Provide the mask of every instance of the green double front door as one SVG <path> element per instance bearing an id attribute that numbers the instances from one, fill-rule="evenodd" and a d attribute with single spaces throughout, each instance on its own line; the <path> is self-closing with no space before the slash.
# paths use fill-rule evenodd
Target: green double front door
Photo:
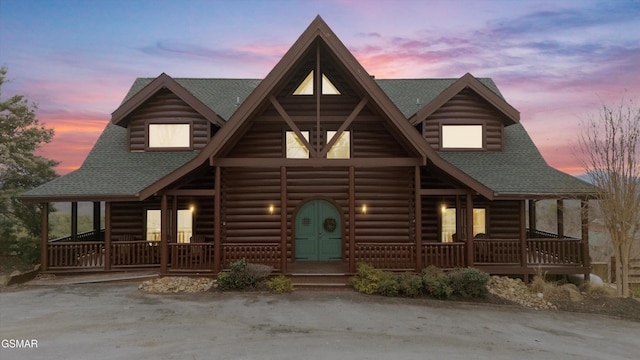
<path id="1" fill-rule="evenodd" d="M 341 260 L 342 256 L 342 226 L 340 214 L 334 205 L 327 201 L 323 200 L 313 200 L 303 205 L 297 213 L 295 221 L 295 257 L 297 261 L 326 261 Z"/>

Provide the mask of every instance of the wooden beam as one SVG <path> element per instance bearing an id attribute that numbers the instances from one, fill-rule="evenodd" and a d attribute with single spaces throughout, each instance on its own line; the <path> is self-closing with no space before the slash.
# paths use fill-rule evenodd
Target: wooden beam
<path id="1" fill-rule="evenodd" d="M 520 241 L 520 248 L 521 266 L 524 278 L 525 283 L 528 283 L 529 277 L 527 269 L 527 261 L 526 254 L 527 256 L 526 243 L 527 239 L 526 226 L 526 207 L 525 200 L 521 200 L 519 209 L 520 213 L 519 219 L 520 225 L 520 235 L 519 233 Z"/>
<path id="2" fill-rule="evenodd" d="M 280 211 L 281 235 L 281 273 L 284 274 L 286 273 L 287 260 L 287 176 L 286 167 L 280 167 L 280 194 L 281 192 Z"/>
<path id="3" fill-rule="evenodd" d="M 297 124 L 304 123 L 315 124 L 317 120 L 315 115 L 311 116 L 307 115 L 290 115 L 289 117 Z M 275 123 L 280 124 L 282 121 L 282 117 L 275 115 L 265 115 L 255 118 L 254 123 Z M 358 123 L 379 122 L 383 121 L 382 117 L 375 115 L 358 115 L 353 121 L 353 123 Z M 323 115 L 322 118 L 323 123 L 340 123 L 344 122 L 344 116 L 332 115 Z"/>
<path id="4" fill-rule="evenodd" d="M 77 202 L 72 202 L 71 205 L 71 241 L 77 241 L 78 219 L 78 206 Z"/>
<path id="5" fill-rule="evenodd" d="M 168 249 L 168 236 L 169 226 L 168 222 L 169 218 L 168 213 L 168 202 L 167 195 L 162 195 L 161 200 L 161 247 L 160 251 L 161 263 L 160 273 L 164 275 L 168 273 L 168 262 L 169 258 Z"/>
<path id="6" fill-rule="evenodd" d="M 316 66 L 315 70 L 314 78 L 316 105 L 316 145 L 314 153 L 315 155 L 321 149 L 320 144 L 320 130 L 321 112 L 322 76 L 320 65 L 320 43 L 316 41 Z M 313 157 L 323 157 L 317 155 Z"/>
<path id="7" fill-rule="evenodd" d="M 257 167 L 264 168 L 295 167 L 347 167 L 351 166 L 358 167 L 411 167 L 421 165 L 421 159 L 415 158 L 362 158 L 340 159 L 327 159 L 321 158 L 299 159 L 271 158 L 223 158 L 213 160 L 212 164 L 216 166 L 227 167 Z"/>
<path id="8" fill-rule="evenodd" d="M 215 192 L 214 199 L 214 272 L 217 273 L 221 270 L 221 202 L 220 196 L 221 194 L 221 169 L 219 165 L 215 169 L 214 192 Z"/>
<path id="9" fill-rule="evenodd" d="M 317 157 L 317 152 L 303 135 L 299 128 L 291 118 L 273 95 L 268 98 L 272 104 L 277 111 L 282 117 L 291 129 L 297 135 L 299 139 L 305 146 L 309 150 L 311 158 Z"/>
<path id="10" fill-rule="evenodd" d="M 557 230 L 558 238 L 563 239 L 564 237 L 564 204 L 563 199 L 558 199 L 557 202 Z"/>
<path id="11" fill-rule="evenodd" d="M 215 189 L 169 189 L 161 193 L 172 196 L 215 196 Z"/>
<path id="12" fill-rule="evenodd" d="M 94 241 L 100 241 L 101 223 L 101 203 L 99 202 L 93 202 L 93 225 L 94 237 Z"/>
<path id="13" fill-rule="evenodd" d="M 364 97 L 360 101 L 351 113 L 338 129 L 332 138 L 324 147 L 318 156 L 320 158 L 324 158 L 333 145 L 334 145 L 340 136 L 345 130 L 353 121 L 368 102 L 368 98 Z"/>
<path id="14" fill-rule="evenodd" d="M 111 268 L 111 259 L 112 255 L 111 250 L 111 227 L 112 223 L 111 218 L 111 202 L 105 202 L 105 238 L 104 242 L 105 250 L 105 262 L 104 267 L 105 271 L 109 271 Z"/>
<path id="15" fill-rule="evenodd" d="M 49 233 L 48 229 L 49 225 L 49 203 L 42 203 L 41 208 L 41 260 L 41 264 L 40 268 L 42 272 L 46 272 L 48 268 L 48 239 Z"/>
<path id="16" fill-rule="evenodd" d="M 419 195 L 424 196 L 432 196 L 455 195 L 465 195 L 470 194 L 474 195 L 476 193 L 472 190 L 466 189 L 420 189 L 419 191 Z"/>
<path id="17" fill-rule="evenodd" d="M 530 233 L 533 234 L 536 230 L 537 221 L 536 216 L 536 200 L 532 199 L 529 199 L 528 202 L 529 227 Z"/>
<path id="18" fill-rule="evenodd" d="M 422 260 L 422 226 L 421 222 L 422 218 L 422 209 L 421 204 L 422 198 L 420 194 L 421 188 L 421 181 L 420 166 L 416 166 L 414 171 L 414 180 L 415 192 L 414 196 L 415 200 L 415 217 L 414 221 L 416 242 L 416 272 L 421 272 L 423 267 Z"/>
<path id="19" fill-rule="evenodd" d="M 355 273 L 356 269 L 355 258 L 355 196 L 355 169 L 352 165 L 349 169 L 349 233 L 349 272 Z"/>

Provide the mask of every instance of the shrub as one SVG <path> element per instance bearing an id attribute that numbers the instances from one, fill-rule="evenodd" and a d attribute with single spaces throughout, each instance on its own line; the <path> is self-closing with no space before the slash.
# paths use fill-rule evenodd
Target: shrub
<path id="1" fill-rule="evenodd" d="M 279 275 L 278 277 L 275 277 L 269 280 L 266 284 L 270 291 L 276 294 L 288 293 L 294 291 L 293 285 L 291 280 L 283 275 Z"/>
<path id="2" fill-rule="evenodd" d="M 490 279 L 490 275 L 477 269 L 471 268 L 458 268 L 449 273 L 450 284 L 454 294 L 464 297 L 472 297 L 481 298 L 486 296 L 488 292 L 487 284 Z"/>
<path id="3" fill-rule="evenodd" d="M 424 293 L 423 280 L 421 276 L 416 274 L 408 273 L 404 273 L 397 276 L 397 280 L 399 287 L 399 291 L 401 295 L 409 297 L 416 297 L 421 295 Z"/>
<path id="4" fill-rule="evenodd" d="M 365 263 L 358 263 L 356 272 L 355 276 L 351 279 L 354 287 L 357 291 L 368 295 L 379 293 L 380 283 L 386 275 L 385 275 L 384 271 L 377 269 L 370 265 Z"/>
<path id="5" fill-rule="evenodd" d="M 596 298 L 603 297 L 615 297 L 616 293 L 615 289 L 605 284 L 597 284 L 589 282 L 585 282 L 580 286 L 580 290 L 585 293 L 590 297 Z"/>
<path id="6" fill-rule="evenodd" d="M 433 297 L 440 299 L 446 299 L 452 296 L 453 290 L 450 285 L 450 280 L 446 273 L 444 273 L 441 269 L 431 266 L 423 270 L 422 277 L 423 288 L 425 293 Z"/>
<path id="7" fill-rule="evenodd" d="M 218 274 L 218 281 L 219 287 L 223 290 L 244 290 L 257 287 L 256 286 L 259 282 L 267 277 L 271 271 L 271 267 L 257 264 L 248 264 L 244 258 L 231 264 L 229 272 L 222 272 Z"/>
<path id="8" fill-rule="evenodd" d="M 382 272 L 383 274 L 378 284 L 378 289 L 376 293 L 383 296 L 394 297 L 400 295 L 401 287 L 398 276 L 392 273 L 388 272 Z"/>

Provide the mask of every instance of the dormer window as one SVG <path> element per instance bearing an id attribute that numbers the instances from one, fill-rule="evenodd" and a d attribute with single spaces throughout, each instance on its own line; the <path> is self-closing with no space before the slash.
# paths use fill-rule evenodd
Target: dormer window
<path id="1" fill-rule="evenodd" d="M 480 149 L 484 149 L 483 125 L 441 125 L 441 149 L 461 149 L 465 150 Z"/>
<path id="2" fill-rule="evenodd" d="M 192 147 L 191 140 L 191 124 L 186 124 L 182 123 L 178 124 L 174 123 L 168 123 L 164 124 L 148 124 L 148 149 L 189 149 Z"/>
<path id="3" fill-rule="evenodd" d="M 313 95 L 315 87 L 314 84 L 314 71 L 312 70 L 306 77 L 298 87 L 294 90 L 293 95 Z M 340 93 L 327 77 L 325 74 L 322 74 L 322 78 L 321 91 L 322 95 L 340 95 Z"/>

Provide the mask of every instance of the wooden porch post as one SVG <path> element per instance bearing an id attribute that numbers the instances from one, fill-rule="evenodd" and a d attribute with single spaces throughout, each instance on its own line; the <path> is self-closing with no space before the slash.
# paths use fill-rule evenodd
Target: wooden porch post
<path id="1" fill-rule="evenodd" d="M 101 223 L 101 203 L 99 202 L 93 202 L 93 223 L 94 237 L 94 241 L 100 241 Z"/>
<path id="2" fill-rule="evenodd" d="M 286 167 L 282 166 L 280 169 L 280 185 L 281 197 L 280 206 L 281 210 L 280 214 L 281 230 L 281 273 L 284 274 L 286 273 L 287 261 L 287 176 Z"/>
<path id="3" fill-rule="evenodd" d="M 422 248 L 422 223 L 421 225 L 422 213 L 421 200 L 422 198 L 420 193 L 421 187 L 421 182 L 420 167 L 416 166 L 414 171 L 415 193 L 415 216 L 414 223 L 415 227 L 416 247 L 416 272 L 421 272 L 423 267 Z"/>
<path id="4" fill-rule="evenodd" d="M 526 211 L 525 202 L 527 200 L 521 200 L 520 205 L 520 248 L 521 266 L 524 278 L 525 283 L 528 283 L 529 279 L 529 275 L 527 269 L 527 254 L 526 243 L 527 239 L 526 224 L 526 218 L 525 209 Z"/>
<path id="5" fill-rule="evenodd" d="M 467 193 L 466 198 L 466 216 L 464 221 L 466 222 L 466 233 L 467 255 L 467 266 L 474 266 L 474 248 L 473 225 L 473 198 L 471 193 Z M 459 202 L 458 197 L 456 195 L 457 203 Z M 459 204 L 457 204 L 458 209 L 459 208 Z"/>
<path id="6" fill-rule="evenodd" d="M 104 241 L 105 251 L 105 259 L 104 268 L 106 272 L 111 269 L 111 227 L 111 202 L 105 202 L 105 237 Z"/>
<path id="7" fill-rule="evenodd" d="M 350 166 L 349 169 L 349 272 L 355 273 L 356 269 L 355 258 L 355 215 L 355 170 L 354 166 Z"/>
<path id="8" fill-rule="evenodd" d="M 41 266 L 40 268 L 41 272 L 46 272 L 48 267 L 48 237 L 49 233 L 48 229 L 49 225 L 49 218 L 48 220 L 49 212 L 49 203 L 43 203 L 41 206 Z"/>
<path id="9" fill-rule="evenodd" d="M 169 257 L 168 250 L 168 234 L 169 227 L 168 220 L 168 202 L 167 195 L 163 194 L 161 198 L 161 247 L 160 251 L 161 259 L 161 274 L 167 274 L 168 270 L 168 263 Z"/>
<path id="10" fill-rule="evenodd" d="M 528 199 L 528 206 L 529 214 L 528 212 L 529 218 L 529 230 L 531 234 L 534 234 L 536 230 L 537 219 L 536 218 L 536 200 L 534 200 L 530 199 L 529 201 Z"/>
<path id="11" fill-rule="evenodd" d="M 221 192 L 221 170 L 218 165 L 215 170 L 214 191 L 214 272 L 217 273 L 221 270 L 221 219 L 220 209 L 221 199 L 220 200 Z"/>
<path id="12" fill-rule="evenodd" d="M 581 200 L 581 224 L 582 246 L 582 251 L 583 265 L 586 269 L 585 274 L 585 281 L 590 281 L 590 268 L 589 245 L 589 233 L 588 229 L 589 225 L 589 206 L 588 199 L 584 199 L 586 200 Z"/>
<path id="13" fill-rule="evenodd" d="M 77 241 L 78 219 L 78 206 L 77 202 L 72 202 L 71 205 L 71 239 L 73 242 Z"/>
<path id="14" fill-rule="evenodd" d="M 564 237 L 564 203 L 563 199 L 558 199 L 557 202 L 557 234 L 559 239 L 563 239 Z"/>

